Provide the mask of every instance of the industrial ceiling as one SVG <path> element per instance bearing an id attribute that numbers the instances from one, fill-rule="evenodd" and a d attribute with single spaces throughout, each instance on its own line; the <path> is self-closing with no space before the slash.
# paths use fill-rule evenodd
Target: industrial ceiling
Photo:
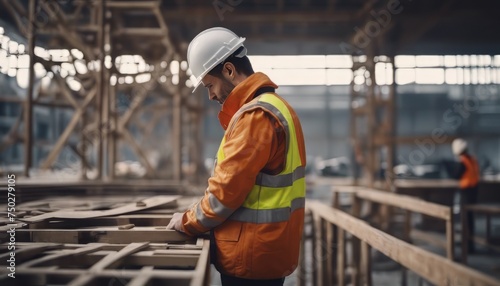
<path id="1" fill-rule="evenodd" d="M 150 57 L 159 57 L 162 52 L 163 45 L 152 45 L 150 41 L 139 41 L 136 37 L 159 38 L 163 36 L 156 18 L 147 7 L 148 3 L 159 6 L 164 19 L 168 27 L 171 40 L 182 51 L 193 37 L 202 30 L 214 26 L 224 26 L 247 38 L 247 44 L 251 54 L 271 55 L 276 54 L 360 54 L 368 45 L 374 45 L 378 54 L 497 54 L 500 50 L 500 37 L 495 29 L 500 26 L 499 7 L 498 1 L 486 0 L 468 1 L 464 0 L 445 0 L 441 1 L 429 0 L 372 0 L 293 0 L 289 1 L 251 0 L 218 0 L 208 1 L 202 0 L 124 1 L 106 1 L 124 4 L 119 9 L 110 8 L 109 20 L 112 24 L 111 29 L 116 31 L 120 27 L 136 27 L 150 28 L 136 33 L 130 40 L 123 41 L 123 37 L 116 43 L 115 52 L 129 53 L 146 51 Z M 71 1 L 57 1 L 68 12 L 77 9 L 77 3 L 93 2 L 77 0 Z M 0 17 L 5 20 L 14 24 L 15 20 L 6 9 L 0 9 Z M 89 28 L 82 26 L 79 33 L 87 34 L 87 41 L 95 40 Z M 21 6 L 27 7 L 28 0 L 16 1 Z M 90 12 L 86 14 L 84 5 L 81 15 L 85 17 L 91 17 Z M 74 19 L 86 23 L 83 19 Z M 130 9 L 122 9 L 128 5 Z"/>

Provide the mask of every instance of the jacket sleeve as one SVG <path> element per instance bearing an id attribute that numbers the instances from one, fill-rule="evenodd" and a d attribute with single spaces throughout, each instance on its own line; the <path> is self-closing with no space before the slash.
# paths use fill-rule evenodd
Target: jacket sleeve
<path id="1" fill-rule="evenodd" d="M 254 185 L 257 175 L 266 165 L 277 149 L 277 136 L 269 115 L 263 109 L 253 109 L 242 114 L 232 128 L 225 133 L 226 138 L 225 143 L 222 147 L 225 155 L 225 159 L 217 163 L 213 176 L 208 179 L 208 186 L 202 199 L 183 215 L 183 229 L 186 234 L 193 236 L 206 232 L 224 222 L 236 209 L 241 206 Z"/>

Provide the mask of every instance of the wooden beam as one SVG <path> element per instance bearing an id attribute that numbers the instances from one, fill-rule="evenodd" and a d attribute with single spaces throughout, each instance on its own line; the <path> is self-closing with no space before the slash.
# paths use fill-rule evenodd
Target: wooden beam
<path id="1" fill-rule="evenodd" d="M 29 0 L 28 35 L 29 69 L 29 78 L 26 101 L 25 104 L 24 133 L 25 131 L 24 140 L 25 147 L 24 166 L 24 176 L 29 178 L 29 171 L 32 165 L 32 156 L 33 122 L 33 106 L 34 84 L 34 71 L 35 57 L 34 51 L 36 43 L 35 32 L 36 34 L 35 20 L 36 0 Z"/>
<path id="2" fill-rule="evenodd" d="M 89 93 L 86 97 L 81 105 L 75 112 L 72 118 L 66 127 L 66 128 L 59 138 L 52 150 L 44 161 L 41 166 L 42 169 L 46 169 L 50 167 L 59 154 L 63 147 L 66 142 L 76 126 L 85 109 L 90 103 L 94 98 L 96 94 L 96 90 L 94 87 Z"/>
<path id="3" fill-rule="evenodd" d="M 345 240 L 345 232 L 343 228 L 339 228 L 337 231 L 338 238 L 337 239 L 338 243 L 337 245 L 338 249 L 337 256 L 337 285 L 345 285 L 345 270 L 346 260 L 345 249 L 346 245 Z"/>
<path id="4" fill-rule="evenodd" d="M 183 110 L 181 102 L 182 96 L 179 90 L 174 94 L 172 110 L 173 116 L 172 123 L 173 133 L 171 137 L 173 150 L 172 157 L 173 179 L 176 180 L 182 180 L 182 146 L 183 142 L 182 137 L 183 132 L 182 131 L 183 124 L 182 120 Z"/>
<path id="5" fill-rule="evenodd" d="M 16 249 L 15 256 L 17 265 L 21 265 L 25 261 L 30 261 L 32 260 L 44 252 L 48 250 L 61 248 L 62 244 L 56 243 L 40 243 L 31 245 L 23 246 L 19 246 L 19 244 L 16 245 Z M 0 260 L 4 261 L 10 257 L 10 252 L 6 251 L 8 249 L 5 249 L 5 252 L 0 255 Z"/>
<path id="6" fill-rule="evenodd" d="M 411 229 L 410 237 L 414 240 L 420 240 L 442 249 L 447 249 L 447 247 L 445 237 L 437 233 L 433 233 L 428 231 L 424 231 L 417 229 L 413 229 L 412 231 Z"/>
<path id="7" fill-rule="evenodd" d="M 445 206 L 434 203 L 429 202 L 410 196 L 403 195 L 369 189 L 358 189 L 356 192 L 356 197 L 373 202 L 409 210 L 445 220 L 449 220 L 452 214 L 450 207 Z"/>
<path id="8" fill-rule="evenodd" d="M 500 281 L 477 271 L 454 262 L 442 257 L 419 248 L 394 237 L 369 225 L 365 222 L 341 211 L 329 207 L 317 201 L 308 200 L 305 206 L 315 214 L 336 225 L 357 237 L 390 258 L 424 278 L 432 283 L 439 285 L 453 285 L 457 284 L 474 285 L 499 285 Z"/>
<path id="9" fill-rule="evenodd" d="M 313 232 L 314 230 L 313 238 L 315 241 L 315 248 L 313 248 L 313 262 L 316 266 L 316 283 L 313 284 L 319 286 L 324 286 L 323 273 L 325 271 L 323 263 L 323 257 L 328 254 L 323 251 L 324 243 L 322 240 L 322 218 L 318 215 L 313 215 L 313 221 L 314 227 Z"/>
<path id="10" fill-rule="evenodd" d="M 126 285 L 129 286 L 139 286 L 148 285 L 149 280 L 151 279 L 151 275 L 154 269 L 154 266 L 145 266 L 141 268 L 140 272 L 141 273 Z"/>
<path id="11" fill-rule="evenodd" d="M 56 81 L 59 85 L 61 92 L 66 99 L 73 107 L 73 108 L 78 109 L 79 107 L 79 105 L 77 101 L 73 98 L 73 94 L 72 93 L 68 87 L 66 82 L 61 76 L 59 73 L 54 73 L 54 77 Z"/>
<path id="12" fill-rule="evenodd" d="M 153 9 L 159 7 L 160 3 L 160 1 L 107 1 L 106 3 L 106 7 L 109 8 L 130 9 L 134 10 L 139 9 Z"/>
<path id="13" fill-rule="evenodd" d="M 497 240 L 493 242 L 494 243 L 496 244 L 492 244 L 492 242 L 489 240 L 492 240 L 491 237 L 488 241 L 488 239 L 481 237 L 477 236 L 473 236 L 471 239 L 476 243 L 480 244 L 485 247 L 496 252 L 500 252 L 500 246 L 498 246 L 499 240 L 500 239 L 495 239 Z"/>
<path id="14" fill-rule="evenodd" d="M 117 131 L 121 132 L 124 128 L 125 129 L 128 123 L 138 108 L 140 107 L 150 91 L 155 88 L 156 84 L 156 80 L 158 79 L 158 73 L 153 73 L 151 76 L 151 81 L 143 85 L 138 86 L 139 91 L 133 95 L 133 100 L 131 104 L 125 113 L 119 119 Z M 155 70 L 160 67 L 156 66 Z"/>
<path id="15" fill-rule="evenodd" d="M 123 36 L 132 37 L 130 36 L 138 37 L 142 36 L 149 37 L 163 37 L 165 36 L 165 32 L 163 29 L 159 28 L 122 28 L 113 32 L 113 36 Z"/>
<path id="16" fill-rule="evenodd" d="M 136 202 L 112 209 L 99 211 L 70 211 L 64 210 L 52 212 L 41 215 L 28 218 L 23 218 L 22 220 L 30 223 L 42 221 L 48 219 L 58 218 L 67 219 L 85 219 L 99 217 L 110 216 L 138 211 L 152 208 L 167 204 L 178 199 L 181 196 L 154 196 L 141 201 L 145 204 L 138 205 Z"/>
<path id="17" fill-rule="evenodd" d="M 18 266 L 21 271 L 26 268 L 32 267 L 44 263 L 67 256 L 77 256 L 97 251 L 98 250 L 102 249 L 103 245 L 104 244 L 93 244 L 87 246 L 55 254 L 46 256 L 28 261 Z"/>
<path id="18" fill-rule="evenodd" d="M 13 17 L 17 27 L 23 36 L 29 38 L 30 33 L 26 28 L 26 24 L 22 21 L 22 17 L 28 18 L 28 23 L 33 23 L 35 22 L 31 21 L 24 8 L 21 4 L 16 1 L 2 0 L 3 5 L 10 14 Z M 28 24 L 28 29 L 30 28 L 29 26 Z"/>
<path id="19" fill-rule="evenodd" d="M 112 127 L 110 135 L 108 138 L 108 175 L 110 180 L 114 180 L 116 176 L 115 166 L 117 159 L 117 150 L 118 136 L 117 132 L 118 122 L 118 115 L 116 101 L 117 94 L 115 86 L 111 85 L 109 87 L 109 95 L 108 99 L 109 101 L 108 105 L 110 110 L 109 109 L 110 118 L 109 122 L 111 127 Z"/>
<path id="20" fill-rule="evenodd" d="M 24 111 L 25 107 L 21 105 L 21 111 L 18 115 L 15 122 L 10 128 L 9 132 L 5 135 L 3 139 L 0 143 L 0 152 L 2 152 L 7 148 L 13 144 L 19 141 L 20 137 L 18 133 L 18 130 L 24 116 Z"/>
<path id="21" fill-rule="evenodd" d="M 361 261 L 360 263 L 361 267 L 360 272 L 361 270 L 361 285 L 371 286 L 372 284 L 372 280 L 371 276 L 372 272 L 371 265 L 371 254 L 370 247 L 365 241 L 361 241 Z"/>
<path id="22" fill-rule="evenodd" d="M 336 235 L 336 230 L 334 229 L 334 225 L 325 222 L 326 234 L 325 232 L 326 241 L 325 241 L 327 253 L 331 253 L 326 258 L 326 266 L 327 274 L 326 285 L 333 285 L 335 280 L 335 271 L 336 261 L 334 260 L 338 252 L 338 248 L 337 244 L 333 244 L 336 240 L 334 236 Z"/>
<path id="23" fill-rule="evenodd" d="M 446 222 L 446 248 L 447 258 L 451 260 L 452 261 L 454 261 L 455 257 L 455 238 L 454 223 L 454 219 L 452 211 L 450 217 Z M 451 212 L 451 207 L 450 210 Z"/>
<path id="24" fill-rule="evenodd" d="M 305 251 L 305 242 L 306 238 L 305 227 L 304 227 L 300 243 L 299 257 L 299 261 L 296 272 L 297 274 L 297 286 L 305 286 L 306 282 L 307 274 L 305 267 L 305 258 L 306 260 Z M 305 217 L 305 221 L 307 221 L 308 214 L 306 212 Z"/>
<path id="25" fill-rule="evenodd" d="M 50 267 L 23 268 L 21 275 L 29 275 L 45 277 L 49 276 L 66 277 L 73 277 L 87 273 L 86 270 L 78 269 L 60 269 L 51 265 Z M 154 271 L 155 279 L 159 279 L 164 280 L 168 283 L 173 281 L 175 283 L 178 279 L 187 280 L 192 279 L 193 271 L 191 270 L 169 270 L 157 269 Z M 141 272 L 130 268 L 125 271 L 122 269 L 107 269 L 100 271 L 99 276 L 100 277 L 133 279 Z M 6 272 L 2 269 L 1 271 Z"/>
<path id="26" fill-rule="evenodd" d="M 75 227 L 79 228 L 84 227 L 109 226 L 117 226 L 127 224 L 135 224 L 135 226 L 154 226 L 158 228 L 168 225 L 168 224 L 172 217 L 172 214 L 132 214 L 128 215 L 119 215 L 107 217 L 95 217 L 90 220 L 76 219 L 72 219 L 55 222 L 43 221 L 29 224 L 31 229 L 38 228 L 36 229 L 47 228 L 68 228 Z M 173 208 L 169 211 L 173 213 L 175 209 Z"/>
<path id="27" fill-rule="evenodd" d="M 106 0 L 100 0 L 96 6 L 97 12 L 97 24 L 99 28 L 97 35 L 97 47 L 99 67 L 96 78 L 97 82 L 97 91 L 95 105 L 97 116 L 97 124 L 98 128 L 97 135 L 97 167 L 97 174 L 96 179 L 101 180 L 103 176 L 104 154 L 104 143 L 103 124 L 103 105 L 106 89 L 106 85 L 109 85 L 109 79 L 106 83 L 106 75 L 105 77 L 106 69 L 104 63 L 106 55 L 105 46 L 106 21 L 105 20 L 106 15 L 105 6 Z"/>
<path id="28" fill-rule="evenodd" d="M 155 177 L 157 176 L 156 172 L 149 162 L 145 153 L 144 152 L 127 129 L 122 129 L 121 132 L 125 139 L 127 141 L 131 144 L 130 145 L 136 154 L 138 158 L 138 159 L 144 166 L 147 170 L 147 176 L 150 177 Z M 176 149 L 179 150 L 181 149 Z"/>
<path id="29" fill-rule="evenodd" d="M 210 262 L 209 255 L 210 248 L 210 244 L 209 240 L 203 240 L 202 251 L 199 257 L 194 271 L 193 278 L 191 281 L 190 286 L 207 285 L 209 284 Z"/>
<path id="30" fill-rule="evenodd" d="M 466 211 L 470 211 L 475 213 L 479 213 L 495 215 L 500 215 L 500 205 L 480 204 L 476 204 L 474 205 L 464 205 L 464 207 Z"/>
<path id="31" fill-rule="evenodd" d="M 2 97 L 0 97 L 0 102 L 4 102 L 15 103 L 21 104 L 25 102 L 25 100 L 21 98 L 16 95 L 2 95 Z"/>
<path id="32" fill-rule="evenodd" d="M 140 243 L 132 243 L 128 245 L 119 251 L 111 253 L 107 255 L 99 261 L 89 268 L 89 272 L 99 273 L 101 271 L 107 268 L 111 268 L 116 265 L 127 256 L 148 247 L 149 242 L 142 242 Z M 81 286 L 88 285 L 88 283 L 92 281 L 94 277 L 86 273 L 81 275 L 69 283 L 68 285 L 73 286 Z"/>
<path id="33" fill-rule="evenodd" d="M 17 229 L 16 232 L 21 236 L 28 234 L 31 238 L 31 242 L 53 242 L 81 244 L 82 243 L 130 243 L 146 239 L 155 243 L 174 242 L 185 242 L 193 239 L 179 232 L 173 230 L 157 229 L 154 227 L 135 227 L 129 230 L 119 230 L 118 227 L 93 227 L 95 228 L 73 229 Z M 24 241 L 20 239 L 17 241 Z"/>
<path id="34" fill-rule="evenodd" d="M 47 1 L 42 1 L 40 6 L 54 22 L 62 37 L 69 45 L 77 48 L 84 54 L 86 58 L 90 61 L 95 59 L 95 55 L 82 40 L 82 37 L 73 30 L 69 29 L 70 25 L 67 24 L 66 20 L 59 12 L 52 9 L 53 6 L 47 4 Z"/>
<path id="35" fill-rule="evenodd" d="M 170 30 L 168 25 L 166 24 L 164 16 L 159 8 L 154 8 L 153 11 L 157 18 L 159 25 L 163 32 L 163 37 L 161 41 L 164 45 L 166 49 L 165 56 L 164 54 L 163 60 L 166 60 L 168 63 L 170 59 L 174 58 L 174 54 L 175 54 L 179 52 L 175 45 L 172 42 L 170 35 Z M 184 11 L 184 7 L 182 5 L 181 10 Z"/>
<path id="36" fill-rule="evenodd" d="M 54 36 L 56 35 L 62 37 L 64 36 L 60 29 L 59 29 L 52 27 L 44 27 L 38 30 L 37 29 L 37 34 L 42 35 L 49 35 Z M 98 25 L 94 25 L 90 24 L 91 25 L 85 25 L 75 26 L 74 29 L 77 33 L 97 33 L 99 29 Z"/>

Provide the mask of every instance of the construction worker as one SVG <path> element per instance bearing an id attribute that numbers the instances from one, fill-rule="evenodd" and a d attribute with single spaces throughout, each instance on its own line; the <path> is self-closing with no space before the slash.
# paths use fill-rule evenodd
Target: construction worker
<path id="1" fill-rule="evenodd" d="M 218 102 L 221 106 L 218 118 L 225 132 L 217 154 L 214 170 L 208 181 L 208 186 L 202 199 L 186 212 L 174 214 L 168 227 L 195 237 L 210 230 L 211 238 L 211 259 L 221 274 L 222 285 L 283 285 L 285 277 L 293 272 L 298 265 L 299 247 L 303 229 L 305 197 L 305 172 L 306 158 L 303 134 L 299 120 L 295 112 L 285 100 L 275 93 L 277 86 L 264 73 L 254 72 L 243 43 L 245 39 L 225 28 L 217 27 L 200 32 L 189 44 L 187 57 L 189 66 L 195 79 L 195 90 L 201 83 L 207 88 L 210 99 Z"/>
<path id="2" fill-rule="evenodd" d="M 463 216 L 463 208 L 464 205 L 477 203 L 478 185 L 480 174 L 478 164 L 475 158 L 468 153 L 466 140 L 459 138 L 452 141 L 452 150 L 455 155 L 459 157 L 460 163 L 459 171 L 457 177 L 459 179 L 460 197 L 460 203 Z M 475 250 L 473 241 L 474 233 L 474 217 L 472 212 L 468 212 L 467 217 L 468 239 L 468 249 L 472 254 Z"/>

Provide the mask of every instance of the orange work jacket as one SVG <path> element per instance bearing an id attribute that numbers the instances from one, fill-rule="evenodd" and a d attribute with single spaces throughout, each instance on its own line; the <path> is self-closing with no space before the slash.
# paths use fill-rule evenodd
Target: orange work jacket
<path id="1" fill-rule="evenodd" d="M 271 279 L 284 277 L 292 273 L 298 264 L 299 247 L 303 229 L 304 217 L 305 183 L 303 171 L 306 165 L 304 139 L 299 120 L 292 108 L 276 94 L 262 94 L 267 98 L 279 103 L 280 108 L 288 114 L 288 122 L 283 122 L 283 114 L 276 111 L 272 105 L 258 104 L 261 96 L 254 98 L 255 92 L 264 87 L 278 87 L 263 73 L 255 73 L 236 86 L 223 104 L 219 117 L 220 123 L 226 131 L 220 147 L 218 158 L 223 153 L 223 160 L 217 162 L 212 175 L 208 181 L 208 187 L 203 198 L 183 215 L 183 229 L 186 234 L 194 236 L 212 229 L 217 249 L 215 263 L 218 270 L 227 275 L 250 279 Z M 290 167 L 286 159 L 292 145 L 296 155 L 294 159 L 297 168 L 290 173 L 281 175 L 286 169 Z M 280 177 L 279 183 L 293 182 L 293 187 L 269 187 L 266 182 L 273 182 L 273 178 Z M 261 196 L 271 196 L 270 202 L 263 200 L 260 206 L 260 188 L 267 190 Z M 297 195 L 296 183 L 304 190 L 304 194 Z M 290 198 L 295 191 L 295 195 L 286 208 L 286 198 Z M 293 128 L 294 138 L 288 138 L 290 133 L 285 131 Z M 283 199 L 275 195 L 283 191 Z M 280 206 L 273 209 L 273 203 Z M 293 125 L 285 127 L 283 123 Z"/>
<path id="2" fill-rule="evenodd" d="M 480 176 L 479 169 L 477 162 L 472 156 L 464 155 L 460 155 L 460 160 L 465 167 L 465 170 L 460 179 L 460 188 L 463 189 L 474 187 L 476 187 L 478 184 Z"/>

